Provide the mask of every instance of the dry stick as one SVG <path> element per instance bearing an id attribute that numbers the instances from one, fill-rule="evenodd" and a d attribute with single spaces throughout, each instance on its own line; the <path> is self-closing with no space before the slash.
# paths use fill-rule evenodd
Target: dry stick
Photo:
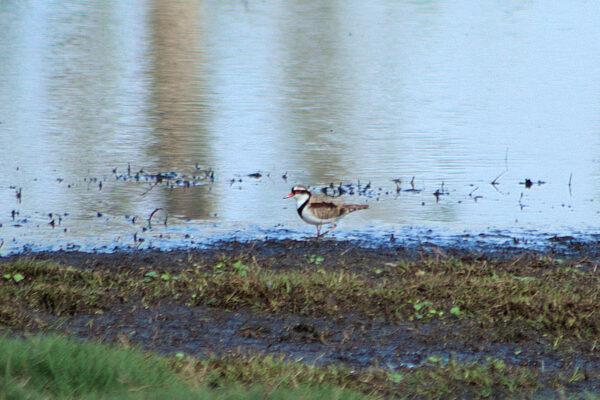
<path id="1" fill-rule="evenodd" d="M 147 385 L 143 386 L 136 388 L 129 389 L 129 392 L 138 392 L 146 389 L 147 388 L 153 386 L 151 385 Z"/>
<path id="2" fill-rule="evenodd" d="M 525 254 L 523 254 L 520 256 L 509 265 L 509 268 L 511 268 L 515 266 L 518 262 L 525 258 Z"/>
<path id="3" fill-rule="evenodd" d="M 228 304 L 231 299 L 232 299 L 235 294 L 237 294 L 237 290 L 238 289 L 234 290 L 232 294 L 225 300 L 225 304 Z"/>
<path id="4" fill-rule="evenodd" d="M 498 175 L 491 183 L 491 185 L 495 186 L 495 185 L 499 184 L 498 179 L 505 174 L 508 170 L 508 149 L 507 147 L 505 154 L 505 170 Z"/>
<path id="5" fill-rule="evenodd" d="M 340 255 L 341 256 L 345 255 L 346 253 L 352 249 L 352 247 L 348 247 L 347 249 L 343 251 Z"/>
<path id="6" fill-rule="evenodd" d="M 250 253 L 252 252 L 254 248 L 261 238 L 260 234 L 253 242 L 249 250 L 247 251 Z M 265 238 L 266 240 L 266 235 Z"/>
<path id="7" fill-rule="evenodd" d="M 437 246 L 436 246 L 432 248 L 433 252 L 437 253 L 442 259 L 446 259 L 449 257 Z"/>
<path id="8" fill-rule="evenodd" d="M 163 209 L 161 208 L 156 208 L 150 215 L 148 219 L 148 227 L 151 228 L 151 222 L 153 215 L 158 211 Z"/>
<path id="9" fill-rule="evenodd" d="M 136 241 L 134 247 L 134 249 L 132 250 L 136 251 L 137 251 L 137 250 L 141 245 L 142 242 L 140 241 Z"/>
<path id="10" fill-rule="evenodd" d="M 504 175 L 507 171 L 506 170 L 502 172 L 491 182 L 491 185 L 495 186 L 496 185 L 500 183 L 496 181 L 498 180 L 498 179 Z"/>

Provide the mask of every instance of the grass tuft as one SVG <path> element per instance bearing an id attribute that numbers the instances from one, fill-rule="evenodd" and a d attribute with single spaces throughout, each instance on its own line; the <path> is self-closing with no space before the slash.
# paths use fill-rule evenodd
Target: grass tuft
<path id="1" fill-rule="evenodd" d="M 182 387 L 175 374 L 162 359 L 137 352 L 120 350 L 111 346 L 65 339 L 57 336 L 43 337 L 37 336 L 23 340 L 4 336 L 0 338 L 0 376 L 1 383 L 0 397 L 17 398 L 49 397 L 54 398 L 99 398 L 108 395 L 118 397 L 138 393 L 131 397 L 158 398 L 160 393 L 168 392 L 178 398 L 184 398 L 191 393 L 188 388 Z"/>
<path id="2" fill-rule="evenodd" d="M 600 334 L 600 314 L 595 311 L 600 299 L 600 274 L 582 269 L 580 264 L 547 258 L 534 259 L 526 262 L 494 260 L 488 261 L 425 258 L 415 262 L 402 262 L 352 271 L 342 268 L 325 270 L 306 260 L 298 260 L 298 269 L 278 269 L 275 259 L 225 258 L 213 263 L 191 264 L 179 271 L 155 270 L 141 268 L 134 270 L 83 270 L 26 258 L 0 265 L 0 324 L 21 327 L 43 326 L 43 322 L 33 316 L 35 312 L 46 312 L 58 317 L 105 311 L 120 302 L 140 302 L 147 306 L 163 302 L 180 303 L 190 306 L 201 305 L 230 310 L 248 308 L 275 313 L 289 313 L 319 317 L 334 317 L 350 312 L 367 319 L 383 318 L 395 322 L 440 320 L 445 323 L 452 323 L 458 320 L 469 321 L 475 336 L 492 338 L 502 341 L 529 340 L 544 336 L 550 341 L 591 341 Z"/>
<path id="3" fill-rule="evenodd" d="M 355 371 L 338 365 L 318 366 L 286 361 L 283 357 L 266 356 L 258 354 L 231 354 L 220 357 L 214 356 L 206 360 L 189 359 L 172 361 L 174 366 L 188 380 L 200 385 L 218 388 L 227 387 L 233 383 L 248 385 L 256 383 L 270 387 L 310 387 L 333 386 L 354 392 L 362 392 L 371 398 L 404 397 L 435 398 L 446 398 L 456 396 L 472 398 L 487 398 L 493 394 L 511 397 L 534 393 L 539 387 L 539 375 L 536 370 L 505 365 L 503 361 L 490 359 L 483 365 L 436 360 L 418 368 L 400 368 L 393 370 L 377 368 Z"/>

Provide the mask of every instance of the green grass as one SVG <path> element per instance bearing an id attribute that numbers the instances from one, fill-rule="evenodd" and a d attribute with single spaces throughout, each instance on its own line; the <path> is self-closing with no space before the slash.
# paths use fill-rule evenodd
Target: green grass
<path id="1" fill-rule="evenodd" d="M 0 398 L 105 398 L 109 397 L 146 398 L 160 398 L 167 393 L 170 398 L 187 398 L 192 392 L 176 378 L 176 374 L 159 358 L 132 351 L 124 351 L 108 346 L 89 343 L 52 336 L 47 338 L 35 337 L 25 340 L 2 337 L 0 342 Z"/>
<path id="2" fill-rule="evenodd" d="M 269 386 L 267 382 L 252 382 L 260 385 L 252 385 L 246 382 L 218 378 L 220 371 L 213 371 L 211 381 L 200 381 L 196 379 L 194 384 L 181 373 L 176 371 L 172 360 L 132 350 L 122 350 L 108 345 L 82 342 L 54 336 L 23 339 L 10 338 L 0 336 L 0 399 L 187 399 L 324 399 L 362 399 L 365 395 L 331 386 L 299 385 L 280 387 Z"/>

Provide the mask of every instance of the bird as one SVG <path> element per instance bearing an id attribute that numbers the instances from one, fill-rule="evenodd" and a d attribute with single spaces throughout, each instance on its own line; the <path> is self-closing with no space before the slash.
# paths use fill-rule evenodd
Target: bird
<path id="1" fill-rule="evenodd" d="M 348 214 L 355 211 L 368 208 L 369 206 L 365 204 L 344 204 L 339 202 L 326 199 L 311 194 L 307 187 L 302 185 L 297 185 L 292 187 L 291 192 L 283 199 L 294 198 L 296 202 L 297 211 L 301 219 L 310 224 L 316 225 L 317 231 L 317 239 L 334 230 L 337 226 L 335 222 L 339 219 Z M 334 224 L 329 230 L 322 234 L 320 232 L 322 224 Z"/>

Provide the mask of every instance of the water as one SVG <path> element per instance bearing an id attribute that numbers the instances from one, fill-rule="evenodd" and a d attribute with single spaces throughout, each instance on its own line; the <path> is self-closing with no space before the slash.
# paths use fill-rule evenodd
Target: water
<path id="1" fill-rule="evenodd" d="M 372 184 L 368 195 L 347 197 L 351 202 L 368 202 L 371 208 L 343 219 L 336 237 L 414 237 L 430 231 L 443 238 L 466 232 L 496 235 L 593 235 L 599 213 L 600 87 L 600 8 L 593 2 L 579 4 L 527 2 L 453 3 L 430 1 L 331 1 L 299 2 L 145 1 L 119 2 L 7 1 L 0 3 L 0 170 L 0 254 L 39 248 L 98 248 L 194 245 L 218 238 L 304 237 L 315 229 L 300 222 L 291 203 L 281 199 L 296 182 L 319 188 L 331 183 Z M 128 172 L 128 164 L 132 175 L 141 170 L 150 174 L 173 172 L 189 178 L 211 168 L 215 179 L 192 179 L 193 185 L 115 178 Z M 147 218 L 157 207 L 149 231 Z M 399 193 L 393 179 L 402 179 Z M 435 190 L 449 193 L 436 199 Z M 259 180 L 246 176 L 260 171 Z M 526 189 L 525 178 L 535 183 Z"/>

